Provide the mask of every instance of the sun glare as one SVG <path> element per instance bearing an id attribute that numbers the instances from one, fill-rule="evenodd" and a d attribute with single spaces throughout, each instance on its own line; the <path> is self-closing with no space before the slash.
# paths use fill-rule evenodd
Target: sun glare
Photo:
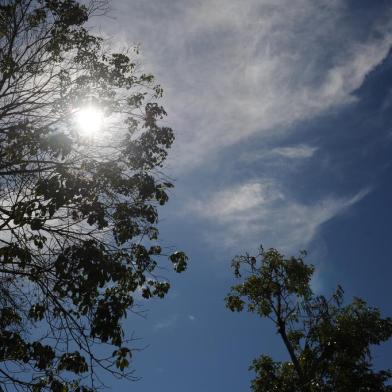
<path id="1" fill-rule="evenodd" d="M 79 109 L 75 114 L 76 121 L 81 133 L 87 136 L 92 136 L 100 131 L 102 127 L 103 123 L 103 115 L 102 111 L 97 108 L 92 106 L 90 106 Z"/>

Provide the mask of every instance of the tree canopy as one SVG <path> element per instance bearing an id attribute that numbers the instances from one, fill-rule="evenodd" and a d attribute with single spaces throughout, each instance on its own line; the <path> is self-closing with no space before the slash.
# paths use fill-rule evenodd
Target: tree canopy
<path id="1" fill-rule="evenodd" d="M 248 254 L 236 257 L 232 263 L 236 277 L 242 279 L 242 283 L 233 286 L 226 300 L 227 307 L 233 311 L 248 311 L 271 320 L 287 351 L 289 357 L 288 361 L 274 361 L 270 356 L 264 355 L 254 360 L 251 368 L 257 374 L 252 383 L 252 390 L 256 392 L 371 392 L 392 391 L 392 387 L 388 381 L 392 376 L 391 370 L 373 370 L 371 346 L 380 344 L 388 340 L 392 335 L 392 318 L 382 318 L 379 310 L 368 306 L 362 299 L 356 298 L 348 305 L 343 305 L 343 291 L 340 285 L 330 298 L 314 294 L 310 284 L 315 266 L 304 263 L 303 256 L 286 258 L 275 249 L 261 250 L 257 257 Z M 246 275 L 242 277 L 244 268 Z"/>
<path id="2" fill-rule="evenodd" d="M 85 24 L 91 15 L 100 10 L 104 3 L 95 1 L 85 5 L 73 0 L 0 0 L 0 360 L 0 390 L 62 391 L 93 391 L 100 383 L 96 369 L 109 371 L 118 376 L 132 378 L 132 372 L 126 372 L 133 354 L 120 323 L 133 308 L 135 297 L 164 297 L 170 285 L 157 271 L 159 256 L 167 256 L 177 273 L 185 270 L 187 257 L 183 252 L 166 253 L 158 243 L 158 207 L 168 202 L 168 190 L 173 185 L 160 171 L 174 138 L 172 129 L 158 123 L 167 114 L 158 101 L 162 94 L 162 88 L 154 82 L 153 76 L 143 72 L 136 60 L 137 48 L 111 53 L 102 39 L 90 33 Z M 99 134 L 89 136 L 80 132 L 75 116 L 84 107 L 98 107 L 106 121 Z"/>

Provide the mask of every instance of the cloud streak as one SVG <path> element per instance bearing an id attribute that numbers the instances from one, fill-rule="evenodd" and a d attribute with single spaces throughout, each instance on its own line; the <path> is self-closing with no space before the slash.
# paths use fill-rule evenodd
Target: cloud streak
<path id="1" fill-rule="evenodd" d="M 300 145 L 285 147 L 279 147 L 275 148 L 271 151 L 272 153 L 286 158 L 293 159 L 303 159 L 312 157 L 317 150 L 319 148 L 306 145 L 302 144 Z"/>
<path id="2" fill-rule="evenodd" d="M 168 318 L 160 321 L 156 323 L 153 327 L 154 330 L 157 331 L 167 329 L 172 327 L 177 323 L 178 319 L 178 315 L 176 314 Z"/>

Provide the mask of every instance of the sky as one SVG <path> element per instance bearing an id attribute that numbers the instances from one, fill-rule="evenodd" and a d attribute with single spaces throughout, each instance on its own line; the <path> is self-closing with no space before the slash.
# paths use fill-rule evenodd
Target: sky
<path id="1" fill-rule="evenodd" d="M 237 254 L 255 251 L 261 243 L 265 248 L 276 247 L 287 254 L 297 254 L 300 249 L 308 249 L 308 261 L 316 266 L 317 272 L 312 284 L 317 293 L 329 294 L 338 283 L 345 289 L 347 302 L 357 295 L 380 308 L 384 315 L 392 315 L 390 298 L 392 197 L 391 169 L 392 145 L 392 2 L 380 0 L 112 0 L 109 17 L 97 20 L 96 25 L 111 42 L 114 49 L 140 42 L 143 68 L 153 73 L 166 92 L 163 103 L 169 114 L 165 122 L 175 129 L 176 140 L 164 171 L 176 181 L 170 203 L 160 211 L 161 238 L 165 246 L 184 250 L 190 258 L 188 271 L 178 276 L 163 268 L 161 273 L 171 281 L 172 289 L 165 299 L 142 303 L 143 317 L 130 315 L 125 322 L 126 331 L 141 339 L 134 344 L 142 350 L 135 353 L 133 367 L 140 380 L 132 384 L 111 380 L 106 382 L 116 391 L 211 391 L 240 392 L 248 390 L 253 375 L 247 369 L 252 360 L 264 352 L 279 360 L 287 358 L 282 345 L 267 321 L 248 314 L 234 314 L 225 309 L 224 298 L 234 282 L 229 262 Z M 388 366 L 392 359 L 392 343 L 374 351 L 377 366 Z"/>

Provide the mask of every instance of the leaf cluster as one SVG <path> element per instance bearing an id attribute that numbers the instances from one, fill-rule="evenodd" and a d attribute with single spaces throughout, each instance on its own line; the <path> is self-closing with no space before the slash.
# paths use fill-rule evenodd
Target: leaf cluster
<path id="1" fill-rule="evenodd" d="M 366 302 L 356 297 L 349 305 L 343 305 L 343 289 L 339 286 L 330 298 L 314 294 L 311 288 L 311 280 L 315 267 L 304 262 L 304 252 L 298 257 L 286 258 L 275 249 L 261 250 L 257 257 L 246 255 L 237 257 L 232 261 L 235 275 L 243 280 L 241 284 L 233 286 L 226 300 L 227 307 L 233 311 L 246 310 L 271 320 L 287 351 L 290 360 L 283 362 L 276 362 L 271 357 L 264 355 L 252 362 L 251 369 L 256 372 L 256 377 L 252 382 L 252 389 L 256 392 L 286 391 L 291 392 L 341 392 L 392 391 L 389 381 L 392 376 L 391 370 L 373 370 L 371 347 L 387 341 L 392 335 L 392 318 L 382 318 L 379 310 L 368 306 Z M 246 277 L 242 278 L 242 272 L 245 268 Z"/>

